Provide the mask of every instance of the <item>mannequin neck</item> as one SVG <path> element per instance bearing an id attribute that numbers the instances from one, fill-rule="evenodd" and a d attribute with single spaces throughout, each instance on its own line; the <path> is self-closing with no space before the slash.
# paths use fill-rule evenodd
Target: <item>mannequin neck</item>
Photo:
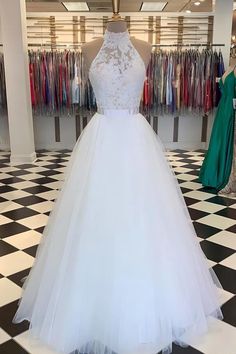
<path id="1" fill-rule="evenodd" d="M 108 22 L 107 26 L 107 30 L 111 32 L 117 32 L 115 33 L 121 32 L 125 32 L 127 29 L 127 23 L 125 21 L 121 20 L 121 21 Z"/>

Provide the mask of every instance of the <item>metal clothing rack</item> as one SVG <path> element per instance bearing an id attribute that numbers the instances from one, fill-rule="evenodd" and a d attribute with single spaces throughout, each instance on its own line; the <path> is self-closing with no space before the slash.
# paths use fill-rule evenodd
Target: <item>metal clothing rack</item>
<path id="1" fill-rule="evenodd" d="M 191 44 L 154 44 L 151 46 L 155 48 L 168 47 L 223 47 L 226 45 L 224 44 L 217 44 L 199 43 L 195 43 Z M 76 44 L 64 44 L 58 45 L 60 44 L 53 45 L 49 44 L 29 43 L 27 48 L 32 47 L 48 48 L 55 49 L 62 49 L 62 48 L 66 49 L 67 48 L 78 49 L 82 46 L 81 45 L 80 43 Z M 0 44 L 0 47 L 3 47 L 3 44 Z"/>
<path id="2" fill-rule="evenodd" d="M 224 44 L 215 44 L 203 43 L 187 44 L 183 44 L 179 43 L 181 44 L 153 44 L 152 47 L 202 47 L 206 46 L 207 47 L 223 47 L 226 45 Z"/>

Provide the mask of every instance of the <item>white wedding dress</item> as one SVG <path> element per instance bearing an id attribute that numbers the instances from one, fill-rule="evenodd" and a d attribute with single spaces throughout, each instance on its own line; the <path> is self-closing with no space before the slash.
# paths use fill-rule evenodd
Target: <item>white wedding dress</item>
<path id="1" fill-rule="evenodd" d="M 206 258 L 200 247 L 186 206 L 176 179 L 167 162 L 161 142 L 147 121 L 138 111 L 145 75 L 145 64 L 130 41 L 129 32 L 115 33 L 106 30 L 102 47 L 91 65 L 89 76 L 96 96 L 98 111 L 92 118 L 75 144 L 65 175 L 65 181 L 50 216 L 31 271 L 23 286 L 24 290 L 14 321 L 30 320 L 30 333 L 60 353 L 112 354 L 126 354 L 131 353 L 154 354 L 161 350 L 170 354 L 173 341 L 182 345 L 183 334 L 199 335 L 207 330 L 207 320 L 209 316 L 222 318 L 219 302 L 219 282 L 213 270 L 209 270 Z"/>

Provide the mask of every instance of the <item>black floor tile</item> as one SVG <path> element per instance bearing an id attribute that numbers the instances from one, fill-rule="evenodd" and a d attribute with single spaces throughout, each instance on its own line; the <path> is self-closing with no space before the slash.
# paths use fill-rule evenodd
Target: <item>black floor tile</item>
<path id="1" fill-rule="evenodd" d="M 30 188 L 25 188 L 24 191 L 31 194 L 37 194 L 49 191 L 53 190 L 52 189 L 48 187 L 46 187 L 42 185 L 37 185 L 39 186 L 28 187 Z M 35 180 L 32 181 L 35 182 Z"/>
<path id="2" fill-rule="evenodd" d="M 6 174 L 8 174 L 14 176 L 19 176 L 29 174 L 29 171 L 27 171 L 19 169 L 20 170 L 11 171 Z"/>
<path id="3" fill-rule="evenodd" d="M 50 178 L 46 177 L 39 177 L 41 178 L 33 179 L 31 180 L 35 183 L 37 183 L 41 185 L 53 182 L 55 182 L 55 179 Z M 40 174 L 42 174 L 41 172 Z"/>
<path id="4" fill-rule="evenodd" d="M 194 348 L 190 346 L 186 347 L 182 347 L 175 344 L 174 343 L 172 349 L 172 354 L 201 354 L 203 353 Z"/>
<path id="5" fill-rule="evenodd" d="M 199 165 L 193 164 L 187 164 L 182 167 L 187 168 L 193 170 L 199 170 Z M 196 162 L 195 160 L 194 162 Z"/>
<path id="6" fill-rule="evenodd" d="M 228 218 L 236 220 L 236 214 L 236 209 L 228 207 L 228 208 L 223 209 L 217 212 L 216 214 L 221 216 L 228 217 Z M 235 225 L 236 223 L 236 222 L 235 220 Z"/>
<path id="7" fill-rule="evenodd" d="M 18 300 L 15 301 L 10 303 L 0 308 L 0 327 L 5 331 L 11 336 L 13 337 L 29 329 L 29 322 L 27 321 L 23 321 L 20 323 L 16 324 L 12 323 L 12 320 L 17 310 L 18 306 Z"/>
<path id="8" fill-rule="evenodd" d="M 189 175 L 198 176 L 199 175 L 199 171 L 197 170 L 193 170 L 189 171 L 185 173 Z M 195 180 L 198 181 L 198 179 Z M 184 165 L 183 167 L 185 167 Z"/>
<path id="9" fill-rule="evenodd" d="M 29 352 L 24 349 L 17 343 L 13 340 L 8 340 L 10 341 L 4 342 L 4 343 L 0 345 L 0 353 L 3 354 L 28 354 Z"/>
<path id="10" fill-rule="evenodd" d="M 234 254 L 234 250 L 231 249 L 215 243 L 205 240 L 204 240 L 200 242 L 201 247 L 207 258 L 215 262 L 220 262 L 231 255 Z"/>
<path id="11" fill-rule="evenodd" d="M 0 257 L 14 252 L 18 251 L 18 249 L 9 244 L 8 243 L 3 241 L 4 240 L 0 240 Z"/>
<path id="12" fill-rule="evenodd" d="M 17 220 L 32 216 L 37 214 L 39 213 L 35 211 L 26 207 L 22 207 L 22 208 L 11 210 L 7 212 L 1 214 L 13 220 Z"/>
<path id="13" fill-rule="evenodd" d="M 200 223 L 194 220 L 193 225 L 198 236 L 202 238 L 207 238 L 221 231 L 220 229 L 207 225 Z"/>
<path id="14" fill-rule="evenodd" d="M 181 186 L 180 184 L 180 188 L 182 192 L 182 194 L 187 194 L 185 193 L 191 192 L 191 189 L 185 188 L 186 187 L 181 187 Z"/>
<path id="15" fill-rule="evenodd" d="M 33 164 L 17 164 L 16 167 L 20 169 L 26 169 L 30 168 L 35 167 L 35 164 L 31 163 Z"/>
<path id="16" fill-rule="evenodd" d="M 0 238 L 4 238 L 10 236 L 23 232 L 27 231 L 30 229 L 16 222 L 11 222 L 3 225 L 0 225 Z"/>
<path id="17" fill-rule="evenodd" d="M 208 215 L 208 213 L 206 213 L 206 212 L 195 209 L 193 209 L 190 207 L 189 206 L 188 210 L 192 220 L 194 220 L 194 221 L 199 219 L 203 217 Z"/>
<path id="18" fill-rule="evenodd" d="M 222 310 L 224 318 L 224 321 L 229 324 L 235 327 L 236 327 L 236 296 L 235 296 L 228 301 L 222 306 Z"/>
<path id="19" fill-rule="evenodd" d="M 200 201 L 189 197 L 184 196 L 185 202 L 187 206 L 189 206 L 193 204 L 195 204 Z"/>
<path id="20" fill-rule="evenodd" d="M 234 294 L 236 294 L 236 271 L 230 268 L 224 266 L 220 264 L 218 264 L 213 267 L 213 268 L 222 285 L 224 289 Z"/>
<path id="21" fill-rule="evenodd" d="M 24 269 L 24 270 L 17 273 L 15 273 L 7 277 L 8 278 L 16 284 L 21 287 L 22 287 L 24 280 L 22 281 L 23 278 L 27 276 L 28 276 L 29 273 L 31 268 L 27 268 L 29 269 Z"/>
<path id="22" fill-rule="evenodd" d="M 24 180 L 18 177 L 14 176 L 13 177 L 9 177 L 4 179 L 1 179 L 1 183 L 3 183 L 7 185 L 20 182 L 24 181 Z"/>
<path id="23" fill-rule="evenodd" d="M 35 245 L 26 249 L 24 249 L 24 252 L 34 257 L 36 256 L 36 252 L 37 252 L 38 245 Z"/>
<path id="24" fill-rule="evenodd" d="M 61 173 L 63 172 L 51 170 L 45 170 L 47 171 L 42 171 L 41 170 L 40 175 L 44 176 L 48 177 L 46 176 L 51 176 L 56 175 Z M 36 180 L 36 183 L 41 183 L 39 179 L 35 179 L 31 181 L 35 182 Z M 50 181 L 55 181 L 55 179 L 54 179 Z M 48 182 L 43 182 L 46 183 L 50 183 Z"/>
<path id="25" fill-rule="evenodd" d="M 203 187 L 197 190 L 200 191 L 211 194 L 216 195 L 216 190 L 212 188 L 207 187 Z"/>
<path id="26" fill-rule="evenodd" d="M 225 230 L 227 230 L 228 231 L 236 234 L 236 225 L 234 225 L 232 226 Z"/>
<path id="27" fill-rule="evenodd" d="M 17 190 L 16 189 L 8 185 L 2 185 L 4 186 L 0 186 L 0 194 L 1 194 L 9 192 Z"/>
<path id="28" fill-rule="evenodd" d="M 53 169 L 64 168 L 65 166 L 64 165 L 56 164 L 49 164 L 45 166 L 47 169 Z"/>
<path id="29" fill-rule="evenodd" d="M 227 197 L 217 196 L 215 196 L 206 200 L 205 201 L 213 203 L 220 205 L 229 206 L 233 204 L 235 204 L 235 200 Z"/>
<path id="30" fill-rule="evenodd" d="M 34 195 L 30 196 L 28 196 L 16 199 L 13 201 L 24 206 L 26 206 L 38 203 L 45 202 L 45 199 L 42 198 Z"/>

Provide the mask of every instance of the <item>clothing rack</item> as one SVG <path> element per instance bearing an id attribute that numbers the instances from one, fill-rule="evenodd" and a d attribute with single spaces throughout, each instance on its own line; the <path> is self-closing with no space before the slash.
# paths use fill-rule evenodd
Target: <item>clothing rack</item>
<path id="1" fill-rule="evenodd" d="M 203 46 L 210 47 L 223 47 L 226 45 L 224 44 L 215 44 L 201 43 L 183 44 L 179 44 L 175 43 L 177 44 L 153 44 L 152 47 L 205 47 Z M 69 48 L 76 49 L 80 48 L 82 44 L 81 43 L 75 44 L 60 44 L 62 45 L 56 44 L 57 45 L 49 44 L 30 43 L 29 42 L 28 47 L 35 47 L 55 49 L 60 48 Z M 3 44 L 0 44 L 0 47 L 3 47 Z"/>
<path id="2" fill-rule="evenodd" d="M 216 44 L 200 43 L 196 43 L 194 44 L 153 44 L 152 47 L 205 47 L 203 46 L 212 47 L 223 47 L 226 45 L 224 44 Z"/>
<path id="3" fill-rule="evenodd" d="M 153 50 L 146 75 L 140 109 L 147 116 L 158 116 L 165 113 L 177 116 L 183 113 L 192 112 L 207 114 L 215 108 L 218 104 L 220 96 L 219 84 L 217 78 L 222 77 L 224 70 L 223 56 L 219 44 L 211 44 L 219 50 L 198 49 L 184 43 L 185 50 L 181 50 L 177 44 L 170 45 L 158 45 L 159 49 L 165 46 L 167 50 Z M 72 50 L 67 47 L 63 50 L 45 50 L 40 46 L 42 50 L 36 48 L 28 49 L 32 108 L 36 115 L 60 116 L 73 114 L 77 112 L 85 115 L 96 110 L 96 102 L 92 87 L 88 79 L 83 57 L 81 50 Z M 4 73 L 4 55 L 0 52 L 0 108 L 6 108 L 6 92 L 3 71 Z M 173 48 L 168 50 L 168 46 Z"/>

